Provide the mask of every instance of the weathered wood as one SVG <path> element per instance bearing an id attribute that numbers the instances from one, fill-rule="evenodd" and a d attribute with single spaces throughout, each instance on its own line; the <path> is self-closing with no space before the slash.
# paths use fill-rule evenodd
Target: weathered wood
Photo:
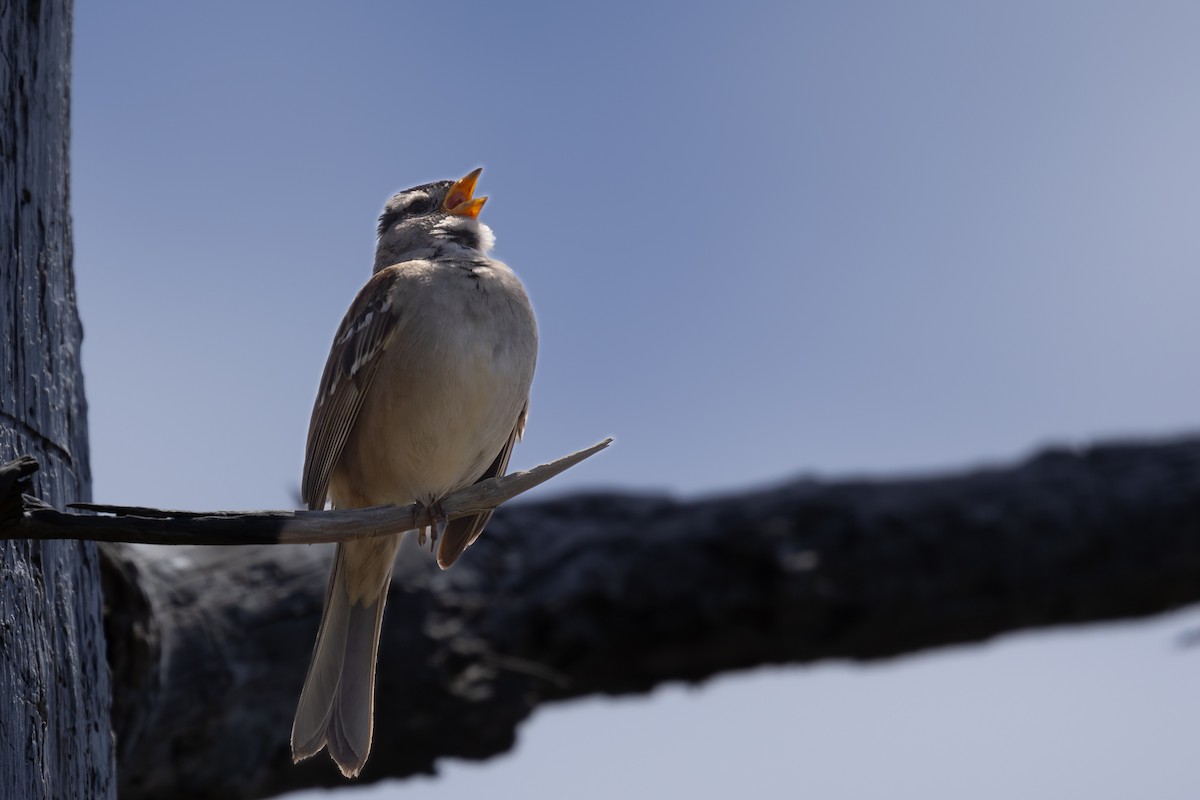
<path id="1" fill-rule="evenodd" d="M 658 495 L 592 494 L 500 508 L 486 533 L 451 571 L 438 572 L 425 552 L 403 551 L 383 625 L 374 748 L 362 781 L 430 772 L 439 758 L 485 759 L 512 747 L 517 726 L 540 703 L 590 695 L 644 692 L 667 680 L 699 681 L 726 670 L 828 659 L 879 659 L 1023 629 L 1148 615 L 1200 601 L 1200 438 L 1048 451 L 1015 466 L 946 476 L 885 481 L 797 482 L 771 489 L 686 503 Z M 292 766 L 287 736 L 320 613 L 330 550 L 318 547 L 154 548 L 108 546 L 110 599 L 121 614 L 111 625 L 122 798 L 246 798 L 344 782 L 329 760 L 320 757 Z"/>
<path id="2" fill-rule="evenodd" d="M 25 457 L 0 466 L 0 539 L 78 539 L 111 542 L 177 545 L 229 545 L 330 543 L 392 534 L 426 527 L 435 522 L 429 510 L 421 504 L 334 511 L 197 512 L 79 503 L 71 506 L 117 516 L 91 516 L 58 511 L 31 497 L 22 497 L 28 480 L 38 469 L 36 460 Z M 531 469 L 476 483 L 447 497 L 441 505 L 446 518 L 452 520 L 490 510 L 556 476 L 612 444 L 612 438 Z"/>
<path id="3" fill-rule="evenodd" d="M 0 249 L 0 462 L 22 452 L 36 455 L 43 467 L 33 485 L 38 495 L 57 505 L 90 498 L 86 414 L 79 357 L 82 334 L 75 307 L 68 191 L 68 155 L 71 6 L 69 0 L 18 0 L 0 4 Z M 112 797 L 115 792 L 114 755 L 108 711 L 110 695 L 102 625 L 97 549 L 88 543 L 0 541 L 0 621 L 0 798 Z"/>

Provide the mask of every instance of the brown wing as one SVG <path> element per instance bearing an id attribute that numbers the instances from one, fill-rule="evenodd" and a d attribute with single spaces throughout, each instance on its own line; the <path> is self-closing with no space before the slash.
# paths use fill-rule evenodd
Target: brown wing
<path id="1" fill-rule="evenodd" d="M 492 511 L 453 520 L 446 525 L 439 548 L 437 558 L 439 566 L 443 569 L 449 568 L 465 550 L 472 543 L 477 539 L 492 516 Z M 515 442 L 523 435 L 527 416 L 528 402 L 519 414 L 517 422 L 507 441 L 496 458 L 476 483 L 505 474 L 508 466 Z"/>
<path id="2" fill-rule="evenodd" d="M 362 406 L 363 400 L 378 369 L 382 355 L 395 333 L 397 314 L 392 295 L 395 275 L 393 269 L 384 269 L 374 274 L 353 301 L 336 334 L 324 371 L 310 421 L 302 483 L 302 498 L 310 510 L 324 508 L 331 473 L 347 441 Z"/>

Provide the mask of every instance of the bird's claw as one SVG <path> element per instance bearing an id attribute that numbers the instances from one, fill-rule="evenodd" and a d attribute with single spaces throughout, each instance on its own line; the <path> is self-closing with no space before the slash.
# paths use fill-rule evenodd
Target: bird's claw
<path id="1" fill-rule="evenodd" d="M 444 532 L 449 522 L 440 500 L 425 505 L 426 510 L 433 519 L 433 524 L 418 529 L 418 545 L 423 547 L 425 545 L 427 530 L 429 535 L 431 552 L 435 547 L 439 539 Z"/>

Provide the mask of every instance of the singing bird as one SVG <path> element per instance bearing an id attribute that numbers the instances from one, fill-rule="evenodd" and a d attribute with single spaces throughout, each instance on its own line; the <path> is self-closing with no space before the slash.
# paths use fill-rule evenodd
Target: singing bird
<path id="1" fill-rule="evenodd" d="M 534 312 L 522 284 L 508 266 L 487 256 L 495 236 L 478 218 L 486 198 L 473 196 L 480 168 L 457 181 L 441 181 L 411 188 L 390 198 L 380 218 L 373 275 L 354 299 L 335 335 L 311 416 L 301 492 L 308 509 L 360 507 L 421 502 L 441 519 L 433 533 L 439 567 L 448 568 L 482 532 L 491 512 L 446 522 L 439 501 L 470 484 L 505 473 L 515 441 L 523 434 L 538 348 Z M 293 757 L 297 762 L 326 748 L 345 776 L 356 777 L 368 758 L 372 740 L 375 673 L 381 620 L 395 557 L 404 533 L 338 544 L 316 642 L 292 730 Z"/>

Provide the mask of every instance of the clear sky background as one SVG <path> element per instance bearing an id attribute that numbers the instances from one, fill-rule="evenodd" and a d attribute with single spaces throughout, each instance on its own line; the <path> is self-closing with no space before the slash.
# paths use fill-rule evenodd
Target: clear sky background
<path id="1" fill-rule="evenodd" d="M 525 280 L 539 315 L 542 343 L 527 439 L 512 461 L 522 469 L 614 434 L 619 443 L 542 491 L 619 487 L 692 496 L 800 476 L 888 475 L 1009 461 L 1042 444 L 1196 431 L 1200 420 L 1200 3 L 1079 2 L 641 3 L 77 3 L 74 53 L 72 199 L 96 498 L 104 502 L 207 509 L 289 507 L 297 490 L 310 406 L 336 324 L 371 270 L 376 214 L 395 190 L 480 167 L 497 251 Z M 630 797 L 1014 798 L 1195 798 L 1200 790 L 1200 648 L 1179 648 L 1179 634 L 1200 626 L 1195 610 L 1148 623 L 1036 634 L 877 665 L 774 669 L 635 699 L 573 703 L 538 713 L 512 756 L 480 765 L 446 764 L 442 777 L 345 792 L 347 798 Z"/>

